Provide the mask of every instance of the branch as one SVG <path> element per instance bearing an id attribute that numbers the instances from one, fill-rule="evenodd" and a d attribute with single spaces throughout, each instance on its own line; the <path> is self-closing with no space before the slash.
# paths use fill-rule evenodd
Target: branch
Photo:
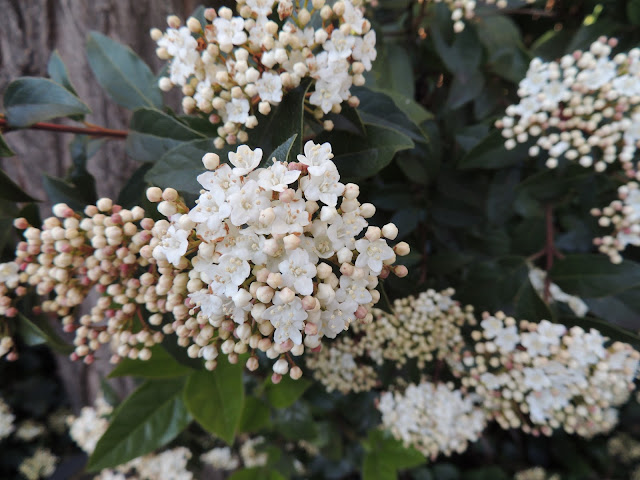
<path id="1" fill-rule="evenodd" d="M 39 122 L 24 128 L 27 129 L 42 130 L 60 133 L 69 133 L 82 134 L 94 137 L 108 137 L 118 139 L 126 139 L 129 132 L 124 130 L 114 130 L 98 126 L 84 127 L 80 127 L 49 123 Z M 5 118 L 0 118 L 0 132 L 7 132 L 11 131 L 22 130 L 22 128 L 15 128 L 10 126 Z"/>

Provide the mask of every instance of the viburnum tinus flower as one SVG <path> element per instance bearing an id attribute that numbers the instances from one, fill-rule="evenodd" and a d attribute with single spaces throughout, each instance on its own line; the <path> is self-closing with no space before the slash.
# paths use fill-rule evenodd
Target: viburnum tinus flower
<path id="1" fill-rule="evenodd" d="M 205 25 L 191 16 L 183 27 L 176 16 L 169 16 L 166 33 L 154 28 L 150 35 L 158 43 L 157 55 L 169 62 L 168 75 L 159 80 L 160 89 L 165 90 L 180 86 L 184 95 L 182 105 L 186 113 L 200 112 L 207 115 L 211 122 L 219 125 L 216 147 L 245 141 L 248 137 L 246 130 L 257 126 L 259 115 L 267 115 L 273 106 L 279 105 L 284 95 L 306 80 L 311 82 L 305 102 L 318 120 L 330 112 L 339 112 L 344 101 L 355 107 L 359 102 L 350 92 L 351 85 L 364 85 L 363 72 L 370 70 L 376 57 L 376 35 L 363 15 L 363 2 L 356 0 L 340 0 L 326 5 L 324 0 L 315 0 L 307 2 L 242 0 L 237 2 L 237 16 L 227 7 L 205 10 Z M 330 129 L 332 124 L 328 121 L 324 126 Z"/>
<path id="2" fill-rule="evenodd" d="M 451 19 L 454 23 L 453 27 L 455 32 L 458 33 L 464 30 L 465 26 L 464 20 L 470 20 L 474 18 L 476 14 L 476 10 L 478 6 L 494 6 L 500 9 L 505 8 L 509 6 L 507 0 L 483 0 L 479 1 L 473 0 L 432 0 L 436 3 L 444 3 L 451 9 Z M 536 0 L 526 0 L 526 3 L 534 3 Z"/>
<path id="3" fill-rule="evenodd" d="M 505 117 L 496 122 L 506 140 L 505 147 L 511 149 L 534 138 L 536 143 L 529 150 L 530 155 L 536 156 L 542 151 L 547 154 L 546 165 L 550 168 L 555 168 L 561 160 L 579 163 L 583 167 L 594 167 L 599 173 L 618 161 L 625 170 L 632 170 L 640 135 L 640 49 L 635 48 L 626 53 L 619 53 L 612 56 L 612 48 L 617 45 L 617 40 L 602 37 L 590 45 L 589 51 L 577 51 L 556 61 L 546 62 L 536 57 L 531 63 L 526 77 L 520 82 L 518 92 L 520 102 L 507 108 Z"/>
<path id="4" fill-rule="evenodd" d="M 408 245 L 402 241 L 392 249 L 384 238 L 395 239 L 398 230 L 392 223 L 383 228 L 369 227 L 366 220 L 375 213 L 374 205 L 358 203 L 358 185 L 341 183 L 329 144 L 317 145 L 309 140 L 295 162 L 285 163 L 274 159 L 261 168 L 262 150 L 242 146 L 228 155 L 229 164 L 221 164 L 216 154 L 206 154 L 202 161 L 210 170 L 198 176 L 202 189 L 194 207 L 190 209 L 178 198 L 171 199 L 157 188 L 148 190 L 149 200 L 160 201 L 158 208 L 169 220 L 157 222 L 149 247 L 159 268 L 189 272 L 186 286 L 189 310 L 188 318 L 175 319 L 171 327 L 192 357 L 205 357 L 208 368 L 214 368 L 220 351 L 236 362 L 238 354 L 259 349 L 276 361 L 273 368 L 276 381 L 287 372 L 296 379 L 302 374 L 286 351 L 296 356 L 319 346 L 322 337 L 334 338 L 353 324 L 372 321 L 371 309 L 381 296 L 376 289 L 378 278 L 393 273 L 403 277 L 407 272 L 404 266 L 392 266 L 397 254 L 408 254 Z M 250 369 L 257 368 L 257 359 L 253 354 L 246 364 Z"/>

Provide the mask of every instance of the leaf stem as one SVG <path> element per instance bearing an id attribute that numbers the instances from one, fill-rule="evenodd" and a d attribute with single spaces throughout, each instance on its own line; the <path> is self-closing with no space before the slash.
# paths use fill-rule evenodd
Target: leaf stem
<path id="1" fill-rule="evenodd" d="M 42 130 L 63 133 L 68 133 L 83 134 L 94 137 L 108 137 L 118 139 L 126 139 L 129 133 L 128 131 L 120 130 L 108 129 L 100 126 L 82 127 L 49 123 L 39 122 L 24 128 L 27 129 Z M 22 128 L 19 129 L 9 126 L 7 119 L 0 116 L 0 131 L 5 132 L 18 130 L 22 130 Z"/>

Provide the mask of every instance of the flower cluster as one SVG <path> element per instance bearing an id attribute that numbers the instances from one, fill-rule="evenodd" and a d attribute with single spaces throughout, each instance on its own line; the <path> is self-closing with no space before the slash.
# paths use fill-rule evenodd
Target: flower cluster
<path id="1" fill-rule="evenodd" d="M 598 217 L 599 226 L 613 228 L 613 233 L 594 240 L 594 244 L 598 247 L 599 251 L 608 255 L 613 263 L 622 263 L 622 257 L 620 253 L 629 245 L 640 246 L 640 184 L 636 181 L 632 181 L 618 188 L 618 200 L 613 201 L 610 205 L 602 209 L 592 208 L 591 215 Z M 640 175 L 636 175 L 640 180 Z"/>
<path id="2" fill-rule="evenodd" d="M 355 0 L 340 0 L 330 5 L 321 0 L 303 2 L 296 0 L 243 0 L 237 2 L 237 16 L 227 7 L 205 10 L 206 25 L 191 16 L 184 27 L 176 16 L 167 17 L 169 27 L 165 33 L 155 28 L 150 35 L 158 45 L 157 54 L 162 59 L 169 60 L 169 76 L 159 79 L 160 88 L 166 91 L 175 86 L 180 86 L 184 95 L 182 105 L 186 113 L 198 111 L 208 115 L 211 122 L 219 125 L 216 147 L 247 141 L 247 131 L 258 124 L 257 114 L 267 115 L 272 107 L 280 103 L 287 92 L 297 87 L 307 78 L 312 82 L 306 102 L 316 118 L 321 119 L 329 112 L 339 112 L 341 103 L 347 100 L 352 107 L 358 105 L 358 98 L 350 96 L 351 85 L 364 85 L 363 73 L 372 68 L 371 62 L 376 59 L 375 33 L 363 15 L 362 2 Z M 330 129 L 332 124 L 327 120 L 324 127 Z"/>
<path id="3" fill-rule="evenodd" d="M 450 455 L 455 452 L 462 453 L 467 447 L 469 442 L 476 442 L 486 425 L 488 416 L 485 410 L 478 405 L 480 397 L 476 395 L 467 395 L 448 384 L 437 384 L 426 381 L 416 385 L 410 384 L 404 392 L 386 392 L 381 395 L 378 408 L 382 414 L 382 425 L 407 446 L 412 446 L 429 458 L 435 459 L 440 453 Z"/>
<path id="4" fill-rule="evenodd" d="M 86 207 L 84 218 L 65 204 L 54 205 L 54 216 L 46 219 L 41 228 L 31 227 L 23 217 L 13 222 L 17 228 L 24 230 L 24 240 L 18 244 L 14 261 L 0 265 L 0 314 L 9 318 L 17 316 L 16 302 L 32 290 L 45 299 L 32 313 L 53 313 L 61 317 L 64 330 L 75 334 L 73 358 L 92 363 L 95 351 L 103 344 L 110 343 L 115 353 L 113 362 L 122 357 L 147 359 L 151 356 L 150 347 L 162 341 L 163 333 L 150 328 L 141 314 L 140 306 L 145 305 L 149 311 L 170 311 L 175 314 L 186 314 L 187 310 L 171 293 L 187 281 L 172 275 L 173 271 L 159 270 L 140 254 L 152 238 L 153 220 L 145 218 L 143 208 L 123 209 L 106 198 Z M 8 331 L 8 322 L 0 324 L 0 353 L 8 353 L 8 359 L 16 359 L 17 353 Z M 81 304 L 94 289 L 102 295 L 89 312 L 76 320 L 73 309 Z"/>
<path id="5" fill-rule="evenodd" d="M 107 429 L 109 424 L 109 417 L 114 408 L 101 397 L 97 397 L 93 407 L 89 406 L 82 407 L 79 417 L 71 416 L 67 417 L 66 422 L 69 427 L 69 435 L 74 442 L 85 452 L 89 454 L 93 453 L 97 443 Z"/>
<path id="6" fill-rule="evenodd" d="M 376 385 L 378 378 L 374 368 L 366 363 L 370 361 L 379 366 L 388 361 L 400 369 L 408 360 L 416 360 L 418 368 L 423 369 L 427 362 L 444 357 L 463 343 L 460 329 L 464 324 L 475 325 L 472 306 L 463 308 L 451 298 L 455 292 L 451 289 L 440 292 L 429 290 L 416 297 L 412 296 L 394 301 L 393 310 L 395 314 L 389 314 L 378 309 L 373 310 L 374 322 L 354 325 L 352 336 L 343 336 L 307 359 L 307 366 L 314 370 L 314 377 L 330 390 L 338 390 L 344 393 L 370 390 Z"/>
<path id="7" fill-rule="evenodd" d="M 564 303 L 573 311 L 576 316 L 580 317 L 584 317 L 588 311 L 588 307 L 584 301 L 578 297 L 570 295 L 565 292 L 557 285 L 551 282 L 548 284 L 548 291 L 550 299 L 557 302 Z M 530 268 L 529 273 L 529 279 L 531 284 L 541 298 L 544 298 L 546 286 L 545 284 L 547 276 L 546 272 L 538 268 Z"/>
<path id="8" fill-rule="evenodd" d="M 617 422 L 617 407 L 626 402 L 634 388 L 634 380 L 638 370 L 640 354 L 628 344 L 615 342 L 607 346 L 607 339 L 594 329 L 587 332 L 578 326 L 570 328 L 544 320 L 538 323 L 516 320 L 499 312 L 494 316 L 484 314 L 480 328 L 472 332 L 474 344 L 457 355 L 450 357 L 450 364 L 465 388 L 472 389 L 483 398 L 484 405 L 503 428 L 521 428 L 526 432 L 549 435 L 557 428 L 586 437 L 609 431 Z"/>
<path id="9" fill-rule="evenodd" d="M 514 476 L 514 480 L 561 480 L 561 477 L 557 474 L 552 474 L 548 472 L 542 467 L 534 467 L 529 469 L 528 469 L 517 472 Z"/>
<path id="10" fill-rule="evenodd" d="M 474 18 L 479 3 L 475 0 L 432 0 L 436 3 L 444 3 L 451 9 L 451 19 L 454 23 L 453 28 L 456 33 L 462 32 L 465 28 L 464 20 L 470 20 Z M 495 5 L 496 8 L 502 9 L 508 7 L 508 0 L 485 0 L 480 2 L 481 5 Z M 527 3 L 534 3 L 536 0 L 526 0 Z M 429 0 L 420 0 L 420 3 L 428 1 Z"/>
<path id="11" fill-rule="evenodd" d="M 28 480 L 48 479 L 54 472 L 59 459 L 47 448 L 37 448 L 32 456 L 25 459 L 18 467 L 19 473 Z"/>
<path id="12" fill-rule="evenodd" d="M 157 208 L 171 221 L 158 221 L 155 228 L 162 229 L 161 235 L 150 242 L 154 258 L 160 268 L 189 269 L 188 294 L 189 316 L 186 321 L 176 318 L 172 328 L 184 343 L 193 342 L 188 349 L 189 356 L 206 358 L 208 368 L 215 368 L 215 360 L 220 351 L 236 362 L 237 355 L 258 348 L 274 360 L 274 381 L 289 371 L 293 379 L 303 374 L 286 352 L 299 357 L 306 347 L 313 349 L 319 346 L 322 337 L 334 338 L 356 320 L 370 322 L 373 318 L 370 310 L 379 299 L 378 278 L 394 273 L 402 277 L 408 272 L 404 266 L 392 266 L 397 255 L 408 254 L 408 245 L 403 242 L 391 248 L 383 237 L 394 240 L 398 230 L 392 223 L 380 228 L 368 226 L 366 219 L 374 214 L 375 206 L 358 202 L 359 187 L 354 184 L 342 185 L 329 144 L 316 145 L 309 140 L 295 163 L 274 162 L 267 168 L 256 168 L 262 163 L 262 151 L 244 146 L 229 154 L 229 164 L 221 164 L 216 154 L 206 154 L 203 161 L 210 170 L 197 177 L 203 188 L 194 208 L 188 209 L 181 199 L 152 188 L 147 192 L 150 201 L 161 201 Z M 249 369 L 257 368 L 258 360 L 253 354 L 246 363 Z"/>
<path id="13" fill-rule="evenodd" d="M 611 51 L 618 41 L 602 37 L 591 45 L 589 51 L 577 51 L 570 55 L 566 55 L 558 61 L 545 62 L 538 58 L 531 62 L 526 77 L 520 82 L 518 92 L 520 102 L 507 108 L 505 117 L 495 123 L 506 139 L 505 148 L 512 149 L 519 143 L 528 142 L 530 138 L 538 140 L 529 150 L 530 155 L 537 156 L 542 149 L 548 155 L 546 166 L 554 169 L 561 159 L 578 162 L 583 167 L 594 167 L 596 171 L 601 172 L 618 159 L 625 170 L 631 170 L 640 135 L 640 49 L 635 48 L 627 53 L 619 53 L 611 58 Z"/>

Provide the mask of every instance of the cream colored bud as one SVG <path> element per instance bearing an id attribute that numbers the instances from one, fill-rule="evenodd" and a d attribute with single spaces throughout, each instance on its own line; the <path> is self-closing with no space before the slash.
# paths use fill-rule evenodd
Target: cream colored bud
<path id="1" fill-rule="evenodd" d="M 248 359 L 246 363 L 246 367 L 249 371 L 253 371 L 257 370 L 259 366 L 259 362 L 257 357 L 253 356 Z"/>
<path id="2" fill-rule="evenodd" d="M 176 29 L 180 27 L 181 23 L 181 22 L 180 18 L 175 15 L 171 15 L 167 17 L 167 23 L 170 28 L 172 28 Z"/>
<path id="3" fill-rule="evenodd" d="M 299 247 L 301 240 L 299 236 L 292 234 L 286 235 L 283 239 L 284 246 L 286 250 L 293 250 Z"/>
<path id="4" fill-rule="evenodd" d="M 352 264 L 348 263 L 342 263 L 340 270 L 341 274 L 345 275 L 346 276 L 350 276 L 352 275 L 354 271 L 354 267 Z"/>
<path id="5" fill-rule="evenodd" d="M 177 213 L 177 209 L 175 204 L 165 201 L 163 201 L 159 203 L 157 208 L 159 212 L 163 215 L 167 217 L 169 217 Z"/>
<path id="6" fill-rule="evenodd" d="M 317 277 L 322 280 L 323 280 L 329 277 L 329 276 L 332 272 L 332 270 L 331 266 L 325 263 L 320 263 L 317 267 Z"/>
<path id="7" fill-rule="evenodd" d="M 273 298 L 275 292 L 273 288 L 269 286 L 265 285 L 266 286 L 259 287 L 256 293 L 256 298 L 261 302 L 265 304 L 270 303 Z"/>
<path id="8" fill-rule="evenodd" d="M 281 273 L 277 272 L 274 272 L 270 273 L 267 279 L 267 284 L 274 289 L 276 289 L 282 286 L 282 277 Z"/>
<path id="9" fill-rule="evenodd" d="M 151 187 L 147 189 L 146 194 L 148 200 L 153 203 L 157 203 L 161 201 L 162 199 L 162 191 L 160 188 L 156 187 Z"/>
<path id="10" fill-rule="evenodd" d="M 107 198 L 102 198 L 97 201 L 96 205 L 98 209 L 102 212 L 108 212 L 112 209 L 113 203 L 111 199 Z"/>
<path id="11" fill-rule="evenodd" d="M 393 240 L 397 237 L 398 233 L 398 229 L 395 224 L 391 223 L 384 225 L 381 231 L 382 235 L 386 238 L 390 240 Z"/>
<path id="12" fill-rule="evenodd" d="M 402 265 L 398 265 L 393 270 L 396 276 L 402 278 L 408 275 L 408 270 L 406 266 Z"/>
<path id="13" fill-rule="evenodd" d="M 259 112 L 263 115 L 267 115 L 269 114 L 271 110 L 271 106 L 269 102 L 263 101 L 261 103 L 260 101 L 258 108 Z"/>
<path id="14" fill-rule="evenodd" d="M 163 191 L 162 198 L 166 201 L 171 202 L 175 202 L 177 201 L 179 197 L 178 193 L 175 189 L 171 188 L 167 188 Z"/>
<path id="15" fill-rule="evenodd" d="M 208 153 L 203 156 L 202 161 L 206 169 L 211 170 L 215 170 L 220 164 L 220 158 L 218 154 L 214 153 Z"/>
<path id="16" fill-rule="evenodd" d="M 191 97 L 187 96 L 182 99 L 182 105 L 183 111 L 187 114 L 189 114 L 193 112 L 196 108 L 196 100 Z"/>
<path id="17" fill-rule="evenodd" d="M 160 29 L 156 28 L 152 28 L 150 31 L 150 35 L 153 41 L 157 42 L 159 40 L 163 37 L 163 33 Z"/>
<path id="18" fill-rule="evenodd" d="M 347 213 L 356 211 L 360 206 L 360 203 L 355 199 L 351 200 L 347 199 L 344 199 L 341 204 L 340 207 L 343 212 Z"/>
<path id="19" fill-rule="evenodd" d="M 246 306 L 250 303 L 253 298 L 250 292 L 245 289 L 239 289 L 237 293 L 233 295 L 232 299 L 237 308 L 241 308 Z"/>
<path id="20" fill-rule="evenodd" d="M 197 19 L 193 17 L 189 17 L 187 20 L 186 25 L 189 30 L 193 33 L 198 33 L 202 31 L 202 27 L 200 23 Z"/>
<path id="21" fill-rule="evenodd" d="M 284 359 L 279 359 L 273 366 L 273 371 L 278 374 L 281 375 L 285 375 L 289 370 L 289 366 L 288 362 Z"/>
<path id="22" fill-rule="evenodd" d="M 326 304 L 331 302 L 335 297 L 335 291 L 333 287 L 329 284 L 325 283 L 319 283 L 318 286 L 317 294 L 316 296 L 318 299 Z"/>
<path id="23" fill-rule="evenodd" d="M 325 0 L 312 0 L 312 4 L 314 9 L 321 9 L 325 4 Z"/>
<path id="24" fill-rule="evenodd" d="M 410 249 L 409 245 L 405 242 L 401 242 L 399 243 L 393 247 L 394 252 L 399 256 L 404 256 L 409 254 L 410 253 Z"/>
<path id="25" fill-rule="evenodd" d="M 259 217 L 259 223 L 263 226 L 268 226 L 274 221 L 275 217 L 276 216 L 273 208 L 271 207 L 261 211 Z"/>
<path id="26" fill-rule="evenodd" d="M 262 251 L 268 255 L 273 257 L 277 253 L 280 248 L 277 240 L 273 238 L 268 238 L 270 239 L 265 240 Z"/>
<path id="27" fill-rule="evenodd" d="M 373 242 L 380 239 L 381 237 L 381 230 L 379 227 L 373 226 L 369 226 L 365 234 L 365 238 L 371 242 Z"/>
<path id="28" fill-rule="evenodd" d="M 260 323 L 258 328 L 261 334 L 265 336 L 270 336 L 272 332 L 273 334 L 274 328 L 270 321 L 266 321 L 262 323 Z"/>
<path id="29" fill-rule="evenodd" d="M 344 2 L 340 1 L 337 1 L 333 6 L 333 12 L 339 17 L 341 17 L 345 12 L 345 7 Z"/>
<path id="30" fill-rule="evenodd" d="M 226 7 L 221 7 L 218 11 L 218 15 L 223 18 L 227 20 L 231 20 L 233 16 L 233 12 L 230 8 Z"/>
<path id="31" fill-rule="evenodd" d="M 326 206 L 321 207 L 320 216 L 321 221 L 326 222 L 331 222 L 337 218 L 338 214 L 336 208 L 334 207 Z"/>
<path id="32" fill-rule="evenodd" d="M 292 379 L 295 380 L 301 378 L 303 373 L 300 367 L 296 366 L 295 366 L 293 367 L 292 367 L 289 374 Z"/>
<path id="33" fill-rule="evenodd" d="M 291 289 L 287 287 L 286 287 L 278 292 L 277 293 L 278 297 L 280 301 L 284 304 L 290 303 L 296 297 L 295 292 Z"/>

